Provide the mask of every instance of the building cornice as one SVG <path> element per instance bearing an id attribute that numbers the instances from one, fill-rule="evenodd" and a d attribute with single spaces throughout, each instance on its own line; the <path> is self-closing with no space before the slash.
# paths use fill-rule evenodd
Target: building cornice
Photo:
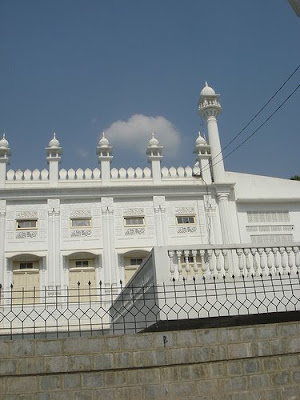
<path id="1" fill-rule="evenodd" d="M 59 198 L 63 200 L 78 199 L 85 199 L 90 200 L 108 196 L 116 198 L 142 198 L 156 196 L 181 197 L 201 197 L 209 192 L 214 193 L 224 192 L 229 193 L 235 185 L 233 183 L 204 185 L 198 181 L 192 182 L 183 186 L 178 181 L 170 183 L 166 184 L 162 183 L 158 185 L 149 185 L 137 186 L 136 184 L 120 186 L 92 187 L 86 187 L 36 188 L 24 188 L 4 189 L 0 190 L 0 198 L 9 201 L 20 201 L 20 194 L 23 201 L 30 201 L 44 200 L 52 198 Z"/>

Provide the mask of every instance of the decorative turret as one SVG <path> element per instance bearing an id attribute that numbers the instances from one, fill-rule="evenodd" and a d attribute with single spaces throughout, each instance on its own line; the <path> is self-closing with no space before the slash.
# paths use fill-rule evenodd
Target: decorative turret
<path id="1" fill-rule="evenodd" d="M 225 182 L 225 172 L 220 141 L 217 122 L 217 117 L 221 111 L 221 106 L 219 100 L 220 95 L 215 93 L 214 89 L 209 86 L 205 81 L 205 87 L 202 89 L 198 103 L 198 109 L 199 115 L 205 118 L 207 123 L 208 135 L 208 141 L 211 148 L 211 161 L 213 177 L 214 182 L 216 183 Z"/>
<path id="2" fill-rule="evenodd" d="M 197 162 L 200 168 L 200 172 L 202 177 L 205 182 L 205 183 L 210 184 L 211 182 L 210 160 L 211 158 L 211 146 L 207 144 L 205 138 L 201 136 L 200 131 L 197 138 L 195 142 L 195 146 L 194 153 L 197 154 Z"/>
<path id="3" fill-rule="evenodd" d="M 6 167 L 8 163 L 9 165 L 9 157 L 11 153 L 8 141 L 7 140 L 5 134 L 3 134 L 3 136 L 1 140 L 0 141 L 0 186 L 4 186 L 5 185 L 6 175 Z"/>
<path id="4" fill-rule="evenodd" d="M 155 137 L 154 133 L 152 133 L 152 136 L 149 142 L 146 153 L 148 156 L 148 162 L 151 163 L 153 180 L 156 182 L 161 180 L 161 167 L 160 162 L 163 157 L 162 154 L 163 146 L 160 146 L 158 141 Z"/>
<path id="5" fill-rule="evenodd" d="M 50 185 L 55 186 L 57 186 L 58 182 L 58 165 L 61 161 L 62 149 L 59 142 L 56 137 L 56 134 L 54 133 L 52 138 L 49 143 L 47 147 L 46 146 L 47 161 L 49 165 L 49 177 Z"/>
<path id="6" fill-rule="evenodd" d="M 112 145 L 111 147 L 108 140 L 105 136 L 104 131 L 102 135 L 102 136 L 98 143 L 97 150 L 98 158 L 99 162 L 101 165 L 101 173 L 102 181 L 103 183 L 111 181 L 110 180 L 110 166 L 112 158 L 113 158 L 112 153 Z"/>
<path id="7" fill-rule="evenodd" d="M 216 94 L 214 90 L 206 82 L 204 87 L 201 92 L 198 104 L 198 113 L 206 119 L 208 132 L 208 140 L 211 147 L 211 166 L 214 183 L 225 183 L 225 173 L 222 153 L 217 122 L 217 117 L 221 111 L 221 107 L 219 100 L 220 95 Z M 229 205 L 229 197 L 230 191 L 222 188 L 222 185 L 216 185 L 216 194 L 219 211 L 221 228 L 222 232 L 223 243 L 228 244 L 233 243 L 232 223 Z"/>

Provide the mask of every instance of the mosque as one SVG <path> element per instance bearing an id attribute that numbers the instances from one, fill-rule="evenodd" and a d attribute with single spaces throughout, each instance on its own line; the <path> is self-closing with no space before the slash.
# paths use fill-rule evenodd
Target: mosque
<path id="1" fill-rule="evenodd" d="M 162 167 L 162 148 L 153 133 L 146 150 L 149 163 L 147 168 L 112 168 L 112 148 L 104 133 L 97 146 L 99 169 L 58 169 L 63 151 L 55 134 L 46 148 L 48 169 L 16 171 L 7 168 L 10 156 L 10 146 L 4 134 L 0 142 L 0 262 L 0 285 L 7 290 L 13 285 L 14 290 L 76 287 L 79 281 L 82 286 L 97 285 L 100 281 L 105 285 L 119 285 L 120 280 L 126 283 L 154 247 L 168 247 L 174 249 L 184 245 L 195 246 L 244 247 L 270 250 L 274 255 L 292 252 L 299 259 L 300 225 L 300 182 L 276 178 L 225 171 L 222 155 L 217 119 L 221 109 L 218 95 L 207 83 L 200 93 L 198 105 L 199 114 L 207 123 L 207 142 L 200 134 L 195 140 L 196 163 L 194 167 Z M 181 269 L 195 258 L 198 263 L 199 252 L 185 252 L 178 257 L 182 262 Z"/>

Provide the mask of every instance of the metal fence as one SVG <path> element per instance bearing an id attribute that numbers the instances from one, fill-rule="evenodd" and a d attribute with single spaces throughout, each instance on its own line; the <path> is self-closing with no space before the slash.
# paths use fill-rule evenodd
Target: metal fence
<path id="1" fill-rule="evenodd" d="M 16 291 L 12 285 L 8 291 L 0 287 L 0 338 L 27 337 L 57 337 L 81 335 L 123 334 L 157 330 L 186 329 L 194 327 L 230 325 L 258 322 L 271 322 L 275 319 L 280 320 L 299 319 L 300 305 L 300 286 L 299 273 L 295 274 L 241 277 L 205 278 L 169 282 L 161 285 L 125 286 L 107 286 L 100 283 L 98 287 L 92 287 L 90 283 L 84 287 L 78 282 L 77 288 L 61 288 L 39 290 L 35 289 Z"/>

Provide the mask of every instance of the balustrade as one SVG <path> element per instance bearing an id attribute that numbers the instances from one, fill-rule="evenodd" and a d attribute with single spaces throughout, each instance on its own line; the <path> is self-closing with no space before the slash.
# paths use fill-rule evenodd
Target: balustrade
<path id="1" fill-rule="evenodd" d="M 220 278 L 223 276 L 254 276 L 277 275 L 281 274 L 283 275 L 300 273 L 300 255 L 299 246 L 265 247 L 241 247 L 237 248 L 223 247 L 217 247 L 203 248 L 199 249 L 184 249 L 168 250 L 170 278 L 176 280 L 197 278 L 202 276 L 208 278 L 213 277 Z"/>
<path id="2" fill-rule="evenodd" d="M 15 171 L 11 169 L 9 170 L 8 170 L 6 175 L 8 183 L 9 182 L 20 182 L 24 183 L 32 181 L 47 181 L 49 177 L 49 172 L 46 168 L 40 171 L 37 169 L 31 171 L 28 169 L 24 170 L 26 171 L 17 170 Z"/>
<path id="3" fill-rule="evenodd" d="M 150 179 L 152 175 L 151 169 L 148 167 L 142 169 L 139 167 L 135 169 L 131 168 L 126 169 L 122 168 L 118 169 L 114 168 L 111 171 L 111 177 L 113 180 L 122 179 Z"/>
<path id="4" fill-rule="evenodd" d="M 180 179 L 185 178 L 190 178 L 194 176 L 192 175 L 199 175 L 200 171 L 200 167 L 194 167 L 193 169 L 189 166 L 185 167 L 177 167 L 179 168 L 172 167 L 168 168 L 164 166 L 161 170 L 161 174 L 162 178 L 167 178 L 171 179 L 178 178 Z"/>
<path id="5" fill-rule="evenodd" d="M 25 171 L 17 170 L 15 171 L 11 169 L 7 171 L 6 176 L 8 182 L 48 181 L 49 177 L 49 171 L 46 169 L 41 170 L 36 169 L 32 171 L 27 169 Z M 88 180 L 93 181 L 101 179 L 101 172 L 99 168 L 95 168 L 92 170 L 88 168 L 84 170 L 80 168 L 76 170 L 72 168 L 70 169 L 61 169 L 58 173 L 60 181 Z M 131 168 L 126 169 L 124 168 L 117 169 L 113 167 L 110 172 L 111 178 L 113 180 L 133 180 L 152 179 L 152 172 L 151 168 L 147 167 L 143 169 L 139 167 L 135 169 Z M 161 177 L 164 179 L 187 179 L 200 175 L 200 168 L 187 166 L 188 167 L 169 167 L 171 168 L 163 167 L 161 170 Z"/>

